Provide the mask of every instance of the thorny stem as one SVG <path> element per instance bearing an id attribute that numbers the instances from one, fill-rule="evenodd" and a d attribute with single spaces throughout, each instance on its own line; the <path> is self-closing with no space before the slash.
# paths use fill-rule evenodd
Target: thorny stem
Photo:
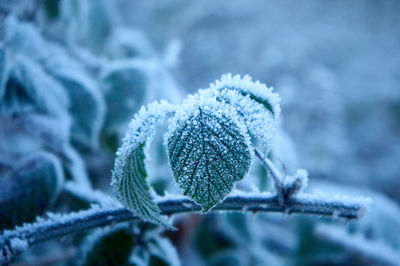
<path id="1" fill-rule="evenodd" d="M 271 160 L 270 160 L 265 156 L 262 154 L 260 150 L 255 147 L 254 148 L 255 154 L 261 161 L 264 166 L 271 175 L 274 181 L 276 191 L 278 196 L 278 200 L 282 207 L 283 206 L 285 205 L 285 199 L 283 189 L 283 181 L 284 179 L 282 175 L 279 171 L 274 165 Z"/>
<path id="2" fill-rule="evenodd" d="M 62 217 L 52 217 L 56 215 L 49 215 L 49 219 L 40 221 L 33 224 L 28 224 L 14 230 L 4 232 L 0 237 L 0 252 L 3 251 L 3 257 L 0 258 L 0 263 L 5 261 L 11 256 L 24 251 L 13 246 L 13 241 L 25 241 L 30 246 L 34 245 L 41 242 L 96 228 L 123 222 L 139 220 L 131 212 L 122 207 L 107 208 L 93 207 L 88 210 L 67 214 Z M 281 205 L 277 196 L 266 194 L 247 195 L 239 195 L 229 196 L 222 202 L 212 209 L 212 211 L 247 211 L 256 212 L 260 211 L 267 212 L 298 213 L 341 217 L 349 220 L 361 218 L 368 208 L 367 204 L 363 201 L 354 201 L 351 203 L 338 199 L 323 198 L 311 195 L 298 195 L 292 198 L 286 199 L 285 206 Z M 157 202 L 162 214 L 167 215 L 189 212 L 198 212 L 202 208 L 183 196 L 170 199 L 164 199 Z"/>

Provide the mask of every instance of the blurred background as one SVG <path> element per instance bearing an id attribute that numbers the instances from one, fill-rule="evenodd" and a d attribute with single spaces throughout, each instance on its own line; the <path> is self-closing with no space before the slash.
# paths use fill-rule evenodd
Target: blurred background
<path id="1" fill-rule="evenodd" d="M 349 224 L 329 218 L 294 216 L 288 217 L 278 214 L 251 214 L 185 215 L 174 218 L 179 232 L 164 232 L 145 224 L 137 224 L 134 231 L 123 227 L 103 233 L 89 232 L 56 244 L 48 243 L 33 249 L 16 259 L 16 265 L 56 265 L 88 262 L 96 243 L 106 250 L 111 249 L 103 238 L 112 236 L 131 239 L 145 238 L 125 250 L 128 265 L 180 265 L 206 265 L 400 265 L 400 175 L 400 1 L 265 1 L 257 0 L 237 1 L 192 1 L 54 0 L 0 0 L 0 183 L 4 192 L 17 196 L 0 198 L 3 230 L 34 219 L 37 214 L 85 209 L 92 203 L 101 203 L 101 196 L 83 197 L 81 186 L 89 186 L 113 196 L 109 182 L 116 151 L 131 119 L 143 104 L 162 98 L 177 104 L 188 94 L 205 87 L 226 73 L 248 75 L 272 87 L 280 94 L 282 113 L 271 157 L 282 171 L 292 174 L 300 167 L 309 170 L 310 190 L 317 189 L 334 193 L 370 196 L 374 201 L 372 209 L 361 221 L 353 221 Z M 161 133 L 152 144 L 149 178 L 157 194 L 180 193 L 172 184 Z M 251 177 L 238 184 L 237 189 L 250 190 L 255 185 L 262 191 L 272 189 L 268 176 L 259 164 L 254 164 Z M 13 215 L 11 210 L 22 204 L 18 195 L 27 195 L 24 209 Z M 37 194 L 46 195 L 45 203 L 36 201 Z M 22 191 L 21 182 L 35 188 Z M 52 252 L 46 251 L 52 245 Z"/>

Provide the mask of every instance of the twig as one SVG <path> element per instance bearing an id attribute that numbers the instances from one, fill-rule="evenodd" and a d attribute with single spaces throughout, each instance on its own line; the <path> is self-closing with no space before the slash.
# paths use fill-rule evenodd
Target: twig
<path id="1" fill-rule="evenodd" d="M 285 204 L 285 200 L 283 188 L 284 188 L 283 182 L 284 178 L 278 170 L 270 160 L 265 156 L 255 147 L 254 148 L 255 154 L 261 161 L 264 166 L 271 175 L 274 181 L 275 187 L 278 197 L 279 202 L 283 207 Z"/>
<path id="2" fill-rule="evenodd" d="M 91 209 L 83 211 L 62 215 L 52 214 L 48 214 L 49 219 L 41 219 L 37 222 L 33 224 L 27 224 L 14 230 L 4 232 L 0 237 L 0 252 L 2 249 L 4 254 L 3 260 L 24 250 L 22 247 L 31 246 L 38 243 L 56 238 L 63 237 L 74 233 L 78 233 L 90 229 L 110 225 L 122 222 L 138 220 L 138 218 L 124 208 L 119 207 L 113 208 L 101 208 L 94 205 Z M 371 200 L 363 198 L 348 199 L 340 198 L 327 198 L 320 195 L 306 194 L 298 195 L 294 198 L 289 198 L 285 203 L 285 208 L 280 204 L 277 197 L 267 194 L 258 194 L 250 195 L 245 194 L 229 196 L 211 211 L 258 211 L 273 212 L 298 213 L 320 215 L 325 215 L 344 218 L 349 220 L 361 218 L 368 208 Z M 159 200 L 158 205 L 163 215 L 171 215 L 179 213 L 200 211 L 200 207 L 188 199 L 182 196 L 169 199 Z M 14 241 L 18 245 L 13 245 Z"/>

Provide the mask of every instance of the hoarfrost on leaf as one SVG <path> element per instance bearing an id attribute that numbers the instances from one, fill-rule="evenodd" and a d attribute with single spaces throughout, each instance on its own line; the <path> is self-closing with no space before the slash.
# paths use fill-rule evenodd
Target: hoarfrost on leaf
<path id="1" fill-rule="evenodd" d="M 157 224 L 163 225 L 172 229 L 160 216 L 160 211 L 157 205 L 153 202 L 148 183 L 146 181 L 147 173 L 145 167 L 145 146 L 150 138 L 154 135 L 157 126 L 174 110 L 174 106 L 164 101 L 151 103 L 147 108 L 143 107 L 135 116 L 131 122 L 129 128 L 122 145 L 118 150 L 114 168 L 112 175 L 112 185 L 117 196 L 124 206 L 145 221 L 151 222 Z"/>
<path id="2" fill-rule="evenodd" d="M 272 144 L 272 140 L 275 134 L 277 121 L 280 113 L 279 97 L 277 93 L 274 93 L 272 88 L 269 88 L 264 84 L 257 81 L 253 82 L 251 78 L 247 75 L 242 78 L 238 75 L 232 77 L 231 73 L 222 76 L 220 80 L 217 80 L 214 84 L 210 84 L 210 90 L 201 90 L 199 95 L 216 97 L 217 101 L 225 102 L 235 107 L 245 123 L 250 135 L 259 141 L 260 141 L 266 154 L 271 150 Z"/>
<path id="3" fill-rule="evenodd" d="M 220 202 L 232 191 L 234 184 L 242 179 L 247 173 L 251 164 L 252 152 L 250 145 L 250 139 L 236 111 L 233 107 L 209 98 L 189 98 L 172 120 L 166 139 L 170 164 L 176 181 L 184 195 L 188 196 L 201 206 L 203 212 L 207 212 Z"/>

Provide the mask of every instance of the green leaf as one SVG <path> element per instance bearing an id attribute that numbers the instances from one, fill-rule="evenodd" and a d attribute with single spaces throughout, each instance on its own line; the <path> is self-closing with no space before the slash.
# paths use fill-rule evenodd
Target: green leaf
<path id="1" fill-rule="evenodd" d="M 146 73 L 142 67 L 133 61 L 120 61 L 109 65 L 102 75 L 102 83 L 104 88 L 107 107 L 107 113 L 104 127 L 107 132 L 116 133 L 126 129 L 127 124 L 132 114 L 137 112 L 144 101 L 148 87 L 148 78 Z"/>
<path id="2" fill-rule="evenodd" d="M 122 145 L 118 150 L 112 177 L 111 183 L 118 198 L 124 206 L 145 221 L 165 226 L 170 229 L 174 228 L 169 225 L 161 218 L 159 208 L 153 201 L 150 191 L 150 187 L 146 180 L 147 174 L 145 167 L 145 154 L 144 149 L 148 141 L 154 134 L 157 127 L 173 109 L 173 106 L 164 102 L 160 103 L 156 102 L 151 104 L 146 108 L 142 108 L 135 116 L 130 125 Z"/>
<path id="3" fill-rule="evenodd" d="M 83 243 L 82 250 L 80 265 L 129 265 L 129 259 L 133 246 L 135 244 L 135 235 L 126 227 L 120 226 L 113 230 L 105 233 L 104 230 L 98 230 L 88 236 L 86 241 Z"/>
<path id="4" fill-rule="evenodd" d="M 21 55 L 15 55 L 9 67 L 9 72 L 4 81 L 1 81 L 4 85 L 2 92 L 0 92 L 0 112 L 5 115 L 8 116 L 19 114 L 26 114 L 34 111 L 39 113 L 48 114 L 59 117 L 66 116 L 66 109 L 68 108 L 69 102 L 63 87 L 43 70 L 38 64 L 26 57 Z"/>
<path id="5" fill-rule="evenodd" d="M 71 136 L 74 143 L 84 147 L 96 147 L 98 143 L 100 129 L 102 125 L 105 113 L 105 104 L 102 96 L 89 76 L 70 72 L 72 73 L 65 73 L 57 77 L 61 83 L 66 89 L 71 104 L 69 110 L 69 112 L 73 119 L 72 121 Z"/>
<path id="6" fill-rule="evenodd" d="M 53 201 L 58 193 L 63 179 L 60 163 L 54 155 L 45 152 L 41 152 L 24 161 L 22 165 L 15 170 L 0 178 L 0 217 L 2 217 L 0 221 L 0 229 L 11 228 L 24 222 L 32 222 L 36 216 L 42 214 Z"/>
<path id="7" fill-rule="evenodd" d="M 252 157 L 249 137 L 235 110 L 228 105 L 214 101 L 208 102 L 204 100 L 200 104 L 190 103 L 184 107 L 190 109 L 173 121 L 174 127 L 170 129 L 167 140 L 169 160 L 175 179 L 184 195 L 188 196 L 201 206 L 203 212 L 207 212 L 224 199 L 232 190 L 236 182 L 241 180 L 248 173 Z"/>

